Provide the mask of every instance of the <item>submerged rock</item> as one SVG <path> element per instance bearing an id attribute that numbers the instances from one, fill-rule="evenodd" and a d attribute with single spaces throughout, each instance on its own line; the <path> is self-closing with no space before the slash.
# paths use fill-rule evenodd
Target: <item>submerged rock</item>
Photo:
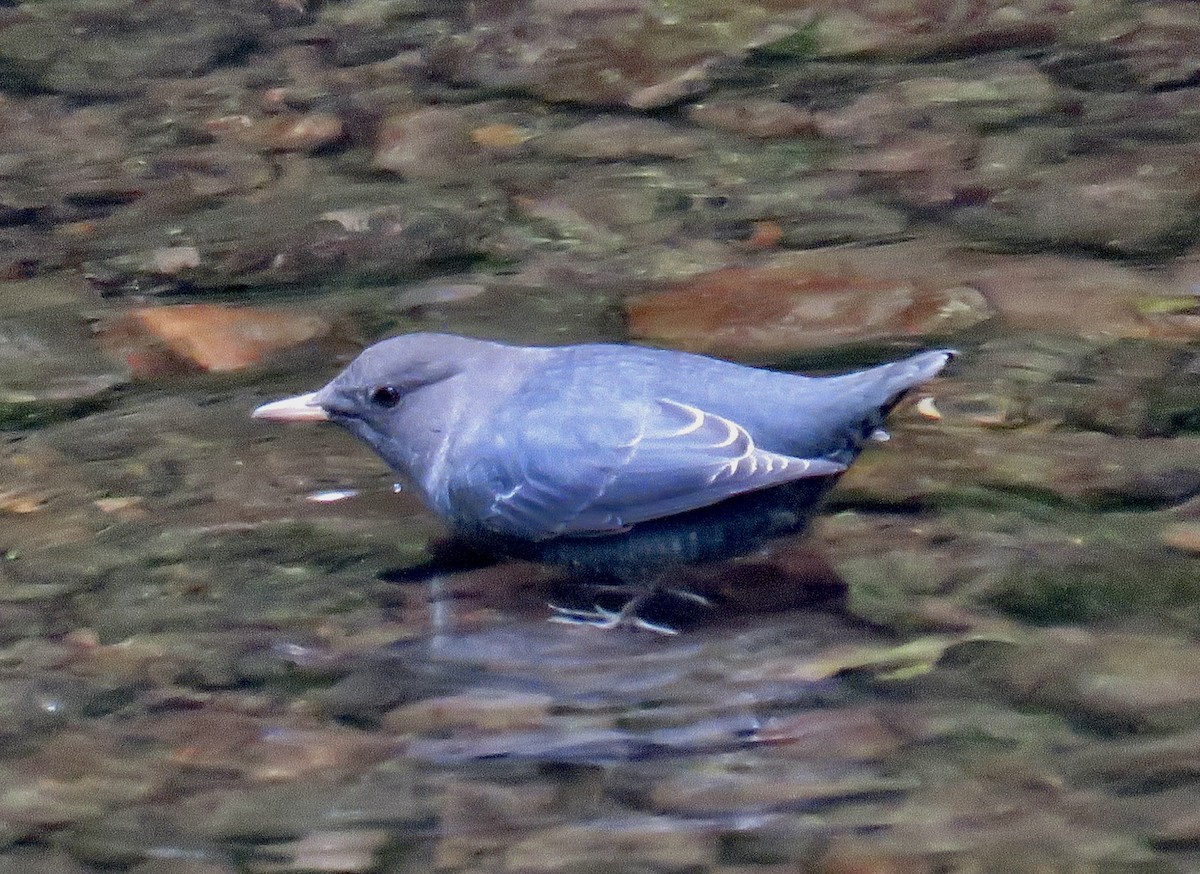
<path id="1" fill-rule="evenodd" d="M 975 52 L 1015 46 L 1038 46 L 1057 39 L 1069 39 L 1082 29 L 1081 18 L 1091 29 L 1121 17 L 1121 7 L 1105 0 L 1077 0 L 1052 9 L 1032 0 L 1023 0 L 1015 5 L 998 0 L 974 0 L 965 6 L 948 0 L 940 0 L 925 7 L 899 10 L 882 0 L 856 0 L 850 4 L 829 2 L 818 5 L 822 13 L 811 30 L 811 53 L 824 57 L 914 58 L 942 53 Z"/>
<path id="2" fill-rule="evenodd" d="M 1002 689 L 1017 700 L 1047 706 L 1118 733 L 1194 725 L 1200 712 L 1200 648 L 1184 640 L 1146 634 L 1110 633 L 1065 629 L 1047 632 L 1012 654 L 1012 660 L 1006 662 L 999 680 Z"/>
<path id="3" fill-rule="evenodd" d="M 70 320 L 64 325 L 64 313 L 60 307 L 9 318 L 0 317 L 0 429 L 28 428 L 77 417 L 107 406 L 114 399 L 114 390 L 126 382 L 123 372 L 96 356 L 96 349 L 87 341 L 85 325 L 78 323 L 72 332 Z"/>
<path id="4" fill-rule="evenodd" d="M 896 429 L 887 451 L 865 453 L 839 482 L 839 499 L 879 506 L 974 503 L 991 490 L 1084 509 L 1161 508 L 1181 504 L 1200 493 L 1200 439 L 1189 435 L 1168 439 L 1143 439 L 1088 433 L 958 429 L 945 423 Z"/>
<path id="5" fill-rule="evenodd" d="M 682 282 L 664 291 L 633 298 L 626 304 L 630 330 L 633 336 L 690 351 L 760 360 L 840 343 L 860 344 L 915 337 L 928 338 L 948 335 L 978 323 L 991 315 L 983 296 L 970 287 L 928 285 L 899 278 L 890 281 L 859 274 L 839 264 L 834 254 L 823 261 L 811 256 L 752 267 L 724 269 Z"/>
<path id="6" fill-rule="evenodd" d="M 567 101 L 597 105 L 621 104 L 641 109 L 665 106 L 702 91 L 715 63 L 794 32 L 807 17 L 804 12 L 779 13 L 755 4 L 726 5 L 704 2 L 669 8 L 642 0 L 612 5 L 593 3 L 554 5 L 528 0 L 516 4 L 487 3 L 474 7 L 466 27 L 439 45 L 433 58 L 434 70 L 456 81 L 526 91 L 550 101 Z"/>
<path id="7" fill-rule="evenodd" d="M 124 361 L 135 378 L 144 379 L 194 371 L 221 372 L 247 369 L 284 356 L 294 357 L 306 353 L 311 357 L 338 351 L 333 324 L 318 315 L 278 309 L 254 308 L 235 308 L 212 304 L 187 304 L 161 307 L 141 307 L 107 320 L 96 328 L 101 341 L 111 355 Z"/>
<path id="8" fill-rule="evenodd" d="M 1194 239 L 1200 215 L 1200 177 L 1194 171 L 1195 154 L 1189 149 L 1149 147 L 1112 156 L 1082 158 L 1043 168 L 992 195 L 981 204 L 962 207 L 953 212 L 953 222 L 969 236 L 1023 246 L 1077 246 L 1123 255 L 1162 254 L 1177 251 Z"/>
<path id="9" fill-rule="evenodd" d="M 763 98 L 742 99 L 717 97 L 692 105 L 689 110 L 689 118 L 696 124 L 736 134 L 766 139 L 816 134 L 817 127 L 812 113 L 787 102 Z"/>
<path id="10" fill-rule="evenodd" d="M 410 179 L 452 180 L 464 173 L 469 173 L 483 162 L 483 152 L 471 135 L 472 118 L 460 108 L 438 108 L 424 109 L 391 117 L 383 122 L 377 135 L 372 162 L 373 167 L 395 173 Z"/>
<path id="11" fill-rule="evenodd" d="M 49 2 L 23 14 L 0 31 L 0 69 L 5 69 L 5 78 L 27 88 L 89 98 L 126 96 L 140 92 L 153 77 L 199 75 L 222 61 L 242 55 L 256 45 L 269 26 L 268 19 L 250 2 L 223 4 L 153 2 L 141 3 L 107 3 L 83 8 L 70 2 Z"/>
<path id="12" fill-rule="evenodd" d="M 446 197 L 407 199 L 394 186 L 334 186 L 319 192 L 283 193 L 251 203 L 232 200 L 218 208 L 191 214 L 172 229 L 144 221 L 133 223 L 105 241 L 105 248 L 119 252 L 90 262 L 89 278 L 95 287 L 108 294 L 194 291 L 276 285 L 311 285 L 330 280 L 360 283 L 410 277 L 419 266 L 468 259 L 483 252 L 483 239 L 495 220 L 487 208 L 465 209 L 465 201 L 479 206 L 469 193 Z M 146 249 L 146 237 L 161 239 L 166 246 Z"/>
<path id="13" fill-rule="evenodd" d="M 961 331 L 994 316 L 1003 325 L 1028 331 L 1051 332 L 1097 339 L 1121 337 L 1179 343 L 1200 336 L 1197 296 L 1184 275 L 1176 278 L 1089 258 L 1060 255 L 1008 255 L 973 251 L 944 238 L 885 245 L 833 248 L 782 254 L 762 261 L 702 274 L 659 292 L 629 299 L 627 310 L 633 335 L 738 355 L 738 344 L 800 350 L 808 346 L 919 336 L 935 337 Z M 729 208 L 741 209 L 735 195 Z"/>
<path id="14" fill-rule="evenodd" d="M 644 157 L 681 158 L 693 157 L 699 152 L 699 144 L 695 138 L 664 122 L 651 119 L 602 117 L 576 126 L 547 138 L 540 147 L 551 154 L 575 158 L 609 160 Z"/>
<path id="15" fill-rule="evenodd" d="M 1123 57 L 1125 65 L 1137 82 L 1144 87 L 1167 87 L 1192 82 L 1200 69 L 1200 58 L 1195 49 L 1200 36 L 1200 18 L 1195 7 L 1185 3 L 1159 2 L 1135 8 L 1133 19 L 1122 33 L 1114 34 L 1109 42 Z"/>

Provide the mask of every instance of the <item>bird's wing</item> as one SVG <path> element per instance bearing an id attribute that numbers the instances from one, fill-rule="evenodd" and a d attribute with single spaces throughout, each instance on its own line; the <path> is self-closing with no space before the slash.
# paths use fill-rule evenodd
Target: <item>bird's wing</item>
<path id="1" fill-rule="evenodd" d="M 611 409 L 590 411 L 570 422 L 543 421 L 533 413 L 503 439 L 506 448 L 479 464 L 468 486 L 471 506 L 485 530 L 534 540 L 567 535 L 614 533 L 628 529 L 633 524 L 711 505 L 732 496 L 808 477 L 836 475 L 846 467 L 830 460 L 796 458 L 758 449 L 748 431 L 731 420 L 666 398 Z"/>

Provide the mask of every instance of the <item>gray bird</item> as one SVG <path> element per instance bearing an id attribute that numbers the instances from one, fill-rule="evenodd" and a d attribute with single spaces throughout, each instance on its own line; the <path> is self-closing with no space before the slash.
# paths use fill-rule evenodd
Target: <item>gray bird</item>
<path id="1" fill-rule="evenodd" d="M 933 350 L 870 369 L 832 377 L 810 377 L 770 371 L 676 351 L 603 344 L 550 347 L 520 347 L 450 335 L 419 333 L 387 339 L 368 348 L 321 390 L 259 406 L 252 416 L 275 421 L 334 421 L 370 445 L 459 537 L 491 553 L 563 565 L 575 572 L 642 587 L 619 612 L 563 610 L 560 618 L 609 626 L 637 620 L 636 610 L 656 588 L 650 584 L 669 566 L 746 554 L 774 536 L 802 531 L 822 498 L 871 437 L 886 439 L 883 418 L 906 392 L 936 375 L 955 354 Z"/>

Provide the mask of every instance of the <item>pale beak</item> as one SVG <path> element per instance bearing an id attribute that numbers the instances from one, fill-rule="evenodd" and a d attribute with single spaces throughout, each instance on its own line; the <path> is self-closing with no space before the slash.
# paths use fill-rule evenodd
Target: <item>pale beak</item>
<path id="1" fill-rule="evenodd" d="M 329 420 L 329 415 L 317 400 L 318 391 L 283 399 L 264 404 L 256 408 L 251 414 L 251 418 L 285 422 L 317 422 Z"/>

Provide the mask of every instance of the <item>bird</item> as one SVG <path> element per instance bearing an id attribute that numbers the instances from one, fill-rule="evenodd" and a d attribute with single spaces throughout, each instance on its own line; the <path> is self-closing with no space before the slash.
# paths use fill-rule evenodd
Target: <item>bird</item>
<path id="1" fill-rule="evenodd" d="M 638 617 L 638 609 L 661 588 L 657 582 L 672 566 L 719 560 L 751 552 L 775 537 L 802 532 L 835 482 L 871 439 L 886 439 L 884 417 L 908 392 L 938 374 L 957 353 L 936 349 L 852 373 L 814 377 L 754 367 L 676 350 L 603 343 L 554 346 L 525 346 L 424 331 L 394 337 L 372 344 L 320 390 L 263 404 L 252 411 L 253 418 L 281 422 L 335 422 L 368 445 L 445 522 L 458 540 L 486 553 L 559 565 L 575 576 L 608 581 L 633 593 L 619 610 L 558 608 L 557 620 L 609 627 L 630 624 L 670 634 L 675 629 Z"/>

